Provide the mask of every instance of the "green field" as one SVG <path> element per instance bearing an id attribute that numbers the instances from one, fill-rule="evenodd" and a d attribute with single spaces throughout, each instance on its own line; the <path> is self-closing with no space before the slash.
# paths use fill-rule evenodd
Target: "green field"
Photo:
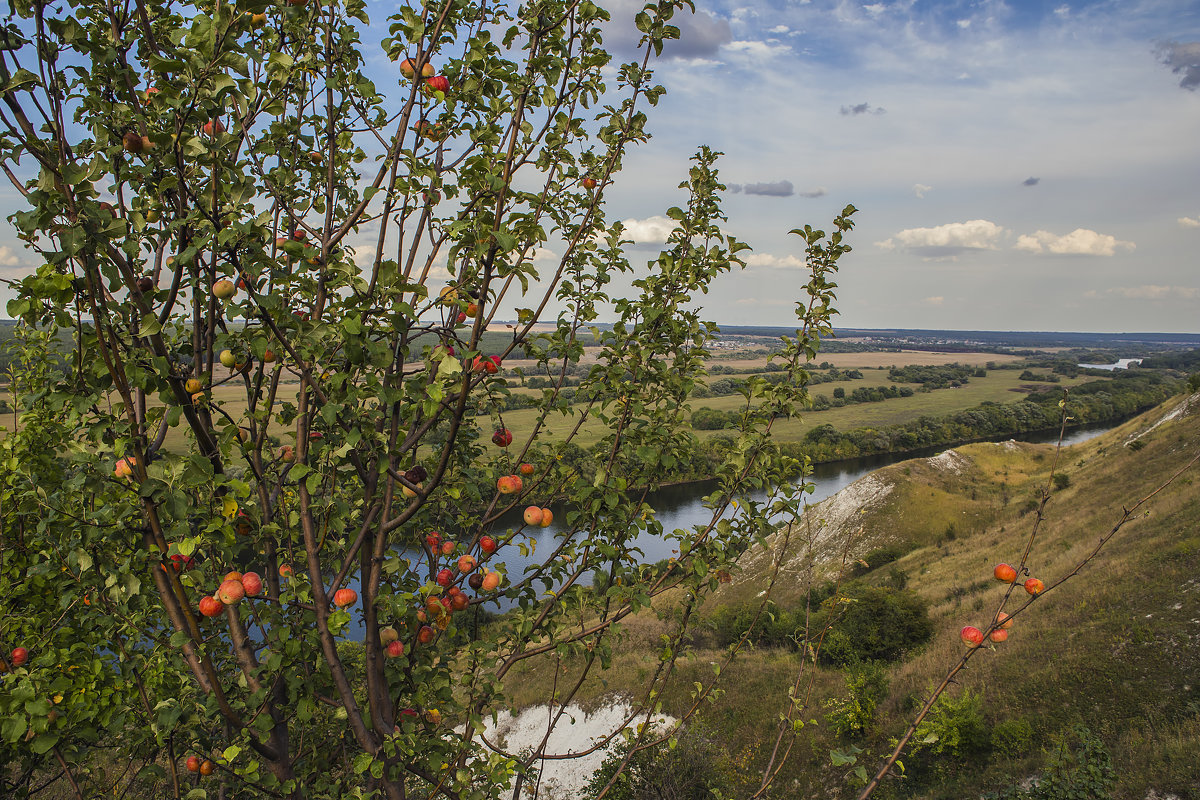
<path id="1" fill-rule="evenodd" d="M 812 428 L 828 423 L 842 431 L 865 427 L 876 427 L 907 422 L 928 415 L 942 415 L 973 407 L 987 401 L 1002 403 L 1018 400 L 1031 388 L 1065 388 L 1097 379 L 1092 377 L 1064 378 L 1060 384 L 1033 383 L 1019 380 L 1019 370 L 994 370 L 984 378 L 971 378 L 965 386 L 915 393 L 911 396 L 875 402 L 852 404 L 819 412 L 808 410 L 798 418 L 778 421 L 772 430 L 778 441 L 798 441 Z M 886 370 L 864 370 L 862 379 L 819 384 L 810 388 L 810 393 L 831 396 L 835 387 L 845 388 L 848 393 L 859 387 L 893 386 Z M 739 395 L 692 399 L 692 410 L 704 407 L 724 411 L 737 411 L 746 401 Z M 529 430 L 536 420 L 537 411 L 531 409 L 519 409 L 502 414 L 505 426 L 517 430 Z M 549 417 L 544 427 L 549 439 L 558 439 L 567 435 L 579 421 L 577 416 L 563 417 Z M 574 441 L 585 448 L 597 441 L 603 433 L 600 426 L 589 421 L 580 431 Z M 722 431 L 697 431 L 698 436 L 706 437 L 722 433 Z M 916 389 L 914 384 L 894 384 Z M 734 376 L 718 375 L 710 380 Z M 534 393 L 532 389 L 513 392 Z"/>
<path id="2" fill-rule="evenodd" d="M 813 428 L 827 423 L 840 430 L 901 424 L 928 415 L 942 415 L 973 407 L 984 402 L 1006 403 L 1019 399 L 1024 393 L 1041 388 L 1057 390 L 1096 379 L 1091 377 L 1065 378 L 1058 384 L 1033 383 L 1019 380 L 1019 370 L 990 370 L 985 378 L 973 377 L 962 387 L 940 389 L 877 402 L 857 403 L 821 411 L 808 410 L 797 418 L 778 421 L 773 430 L 778 441 L 799 441 Z M 860 387 L 870 388 L 897 385 L 917 389 L 916 384 L 898 384 L 888 379 L 887 369 L 870 369 L 866 364 L 889 365 L 974 362 L 960 354 L 913 353 L 911 363 L 903 358 L 909 353 L 845 353 L 855 358 L 856 365 L 846 364 L 843 368 L 861 368 L 864 378 L 812 385 L 810 394 L 831 396 L 835 387 L 845 388 L 847 394 Z M 212 400 L 234 419 L 241 419 L 246 409 L 245 388 L 231 382 L 217 387 L 210 392 Z M 569 415 L 552 415 L 542 424 L 542 435 L 549 441 L 562 441 L 575 429 L 584 406 L 575 406 Z M 530 431 L 537 420 L 537 410 L 519 409 L 502 413 L 495 420 L 516 431 Z M 705 407 L 722 411 L 737 411 L 745 402 L 739 394 L 718 397 L 696 398 L 691 401 L 692 410 Z M 583 448 L 594 444 L 606 432 L 598 423 L 588 420 L 573 440 Z M 763 360 L 747 360 L 735 366 L 747 369 L 746 373 L 710 376 L 709 383 L 725 378 L 744 377 L 764 364 Z M 186 426 L 179 425 L 168 433 L 166 445 L 169 450 L 180 446 L 186 434 Z M 280 398 L 292 401 L 297 383 L 280 385 Z M 539 396 L 542 391 L 513 386 L 513 395 Z M 281 437 L 287 432 L 276 426 L 269 432 Z M 697 431 L 703 438 L 723 431 Z M 12 428 L 12 418 L 7 416 L 0 424 Z M 485 428 L 493 424 L 481 416 L 480 423 Z M 997 360 L 990 354 L 975 354 L 990 360 Z"/>

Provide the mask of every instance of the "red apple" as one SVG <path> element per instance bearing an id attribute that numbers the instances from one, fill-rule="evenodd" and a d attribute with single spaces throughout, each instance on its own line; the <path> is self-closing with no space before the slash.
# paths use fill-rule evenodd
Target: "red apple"
<path id="1" fill-rule="evenodd" d="M 288 564 L 284 564 L 279 567 L 279 573 L 280 577 L 289 578 L 294 575 L 294 570 L 292 566 Z"/>
<path id="2" fill-rule="evenodd" d="M 252 597 L 258 596 L 261 592 L 263 587 L 263 583 L 261 578 L 257 573 L 249 572 L 243 575 L 241 581 L 247 596 Z"/>
<path id="3" fill-rule="evenodd" d="M 485 535 L 480 538 L 479 543 L 480 550 L 484 553 L 490 555 L 496 552 L 497 548 L 497 543 L 492 537 Z"/>
<path id="4" fill-rule="evenodd" d="M 440 543 L 440 553 L 447 556 L 452 554 L 456 548 L 456 543 L 450 540 L 447 540 Z"/>
<path id="5" fill-rule="evenodd" d="M 585 188 L 589 190 L 593 189 L 597 186 L 597 182 L 595 178 L 588 176 L 583 179 L 582 183 Z"/>
<path id="6" fill-rule="evenodd" d="M 23 666 L 28 660 L 28 650 L 23 647 L 17 647 L 11 652 L 10 659 L 12 666 L 17 667 Z"/>
<path id="7" fill-rule="evenodd" d="M 542 508 L 535 506 L 529 506 L 524 510 L 523 517 L 526 524 L 532 526 L 540 526 L 542 521 Z"/>
<path id="8" fill-rule="evenodd" d="M 205 596 L 199 600 L 199 610 L 202 615 L 208 617 L 215 617 L 222 613 L 224 605 L 220 600 L 213 596 Z"/>
<path id="9" fill-rule="evenodd" d="M 334 604 L 340 608 L 344 608 L 352 605 L 357 602 L 358 596 L 355 590 L 348 588 L 340 588 L 334 595 Z"/>
<path id="10" fill-rule="evenodd" d="M 242 573 L 238 571 L 230 571 L 225 575 L 223 580 L 228 581 L 241 581 L 242 577 Z"/>
<path id="11" fill-rule="evenodd" d="M 402 656 L 404 652 L 404 647 L 403 643 L 397 640 L 391 642 L 386 646 L 385 651 L 388 658 L 396 658 Z"/>
<path id="12" fill-rule="evenodd" d="M 484 576 L 482 582 L 482 588 L 486 591 L 494 591 L 500 585 L 501 579 L 500 573 L 492 571 L 488 571 Z"/>
<path id="13" fill-rule="evenodd" d="M 213 762 L 209 760 L 204 760 L 200 765 L 199 770 L 199 775 L 206 776 L 213 774 L 215 768 Z"/>
<path id="14" fill-rule="evenodd" d="M 281 461 L 286 463 L 290 463 L 294 461 L 295 456 L 293 447 L 289 445 L 284 445 L 279 448 L 278 455 Z"/>
<path id="15" fill-rule="evenodd" d="M 205 123 L 202 127 L 202 133 L 206 136 L 211 137 L 223 133 L 225 129 L 223 123 L 219 120 L 211 120 Z"/>
<path id="16" fill-rule="evenodd" d="M 992 642 L 999 643 L 1006 641 L 1009 635 L 1008 631 L 1002 628 L 998 628 L 990 632 L 989 637 Z"/>
<path id="17" fill-rule="evenodd" d="M 513 442 L 513 434 L 507 429 L 499 429 L 494 432 L 491 438 L 493 443 L 499 447 L 504 448 L 508 447 Z"/>
<path id="18" fill-rule="evenodd" d="M 134 473 L 134 469 L 137 463 L 136 457 L 130 456 L 117 461 L 114 471 L 114 475 L 119 478 L 128 479 L 133 477 Z"/>
<path id="19" fill-rule="evenodd" d="M 440 533 L 436 531 L 432 531 L 425 536 L 425 542 L 431 551 L 437 551 L 440 547 Z"/>
<path id="20" fill-rule="evenodd" d="M 1012 626 L 1012 621 L 1009 614 L 1002 611 L 999 611 L 997 617 L 997 621 L 1000 628 L 1005 629 L 1010 629 Z"/>
<path id="21" fill-rule="evenodd" d="M 520 474 L 527 477 L 532 476 L 535 470 L 534 466 L 529 463 L 523 463 L 519 466 L 518 470 Z"/>
<path id="22" fill-rule="evenodd" d="M 1045 587 L 1042 581 L 1036 578 L 1030 578 L 1024 582 L 1025 591 L 1032 596 L 1038 595 L 1044 591 Z"/>
<path id="23" fill-rule="evenodd" d="M 245 595 L 245 590 L 240 580 L 227 578 L 219 587 L 217 593 L 217 598 L 226 605 L 235 605 L 241 601 Z"/>
<path id="24" fill-rule="evenodd" d="M 437 573 L 436 580 L 437 584 L 443 587 L 449 586 L 453 581 L 453 572 L 447 568 L 443 568 Z"/>
<path id="25" fill-rule="evenodd" d="M 451 599 L 452 607 L 454 611 L 461 611 L 466 609 L 469 605 L 469 598 L 464 594 L 460 593 L 454 595 Z"/>
<path id="26" fill-rule="evenodd" d="M 1016 570 L 1010 565 L 1006 563 L 1000 563 L 994 569 L 994 577 L 1001 582 L 1012 583 L 1016 580 L 1017 574 Z"/>
<path id="27" fill-rule="evenodd" d="M 199 773 L 201 762 L 199 758 L 195 756 L 189 756 L 186 761 L 186 770 L 193 773 Z"/>
<path id="28" fill-rule="evenodd" d="M 522 479 L 517 475 L 506 475 L 500 477 L 497 482 L 497 487 L 499 492 L 506 495 L 519 493 L 522 489 L 523 485 Z"/>
<path id="29" fill-rule="evenodd" d="M 545 528 L 550 526 L 553 521 L 554 516 L 552 511 L 548 508 L 541 508 L 542 516 L 540 524 L 540 527 Z"/>
<path id="30" fill-rule="evenodd" d="M 449 92 L 450 85 L 448 80 L 445 76 L 437 75 L 437 76 L 426 78 L 425 83 L 428 88 L 433 91 L 440 92 L 444 94 Z"/>
<path id="31" fill-rule="evenodd" d="M 960 636 L 963 642 L 970 647 L 977 647 L 982 643 L 984 638 L 982 632 L 977 628 L 973 626 L 966 626 L 960 631 Z"/>
<path id="32" fill-rule="evenodd" d="M 427 644 L 433 641 L 435 634 L 433 628 L 428 625 L 423 625 L 419 630 L 417 634 L 417 641 L 422 644 Z"/>
<path id="33" fill-rule="evenodd" d="M 467 554 L 460 557 L 457 562 L 457 567 L 460 573 L 466 574 L 471 572 L 476 567 L 476 559 L 471 555 Z"/>

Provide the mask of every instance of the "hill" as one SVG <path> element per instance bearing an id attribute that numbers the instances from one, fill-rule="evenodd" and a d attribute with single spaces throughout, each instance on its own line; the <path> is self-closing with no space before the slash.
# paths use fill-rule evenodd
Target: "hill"
<path id="1" fill-rule="evenodd" d="M 1109 757 L 1115 782 L 1109 796 L 1099 782 L 1061 797 L 1200 798 L 1200 471 L 1194 466 L 1161 491 L 1090 560 L 1087 556 L 1123 513 L 1200 453 L 1200 394 L 1177 398 L 1089 442 L 1065 449 L 1013 442 L 974 444 L 878 470 L 813 508 L 803 524 L 772 535 L 742 559 L 741 572 L 701 609 L 688 660 L 680 660 L 661 694 L 662 712 L 683 718 L 693 706 L 696 682 L 705 687 L 764 601 L 761 590 L 778 557 L 781 571 L 771 602 L 739 654 L 721 669 L 723 694 L 694 715 L 691 729 L 722 744 L 720 757 L 707 756 L 707 769 L 738 797 L 752 794 L 775 746 L 780 716 L 792 691 L 803 727 L 790 746 L 790 755 L 769 797 L 853 797 L 861 783 L 852 773 L 860 766 L 873 773 L 938 681 L 963 653 L 958 631 L 966 624 L 986 629 L 1008 586 L 991 578 L 996 562 L 1019 563 L 1034 523 L 1042 487 L 1051 491 L 1027 564 L 1049 586 L 1084 561 L 1076 576 L 1038 598 L 1016 617 L 1009 641 L 977 652 L 903 756 L 907 777 L 887 779 L 875 797 L 951 798 L 1017 796 L 1015 787 L 1042 779 L 1045 792 L 1053 774 L 1100 775 Z M 654 665 L 681 606 L 666 604 L 634 619 L 603 684 L 588 677 L 578 698 L 583 708 L 603 706 Z M 549 677 L 544 663 L 522 673 L 519 683 Z M 1012 612 L 1028 598 L 1019 588 L 1004 608 Z M 559 675 L 559 685 L 571 685 L 573 664 Z M 865 665 L 857 652 L 886 660 Z M 817 664 L 801 655 L 821 647 Z M 1092 766 L 1073 772 L 1072 757 Z M 862 700 L 878 702 L 868 714 Z"/>

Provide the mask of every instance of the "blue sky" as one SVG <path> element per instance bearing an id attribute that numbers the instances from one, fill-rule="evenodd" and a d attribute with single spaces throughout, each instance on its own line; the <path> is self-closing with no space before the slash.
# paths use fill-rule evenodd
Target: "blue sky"
<path id="1" fill-rule="evenodd" d="M 743 189 L 727 198 L 728 227 L 755 247 L 750 270 L 724 279 L 707 301 L 714 318 L 730 323 L 787 323 L 788 301 L 804 280 L 794 264 L 800 249 L 786 231 L 808 222 L 822 228 L 845 203 L 861 209 L 840 280 L 841 323 L 852 326 L 1120 331 L 1133 330 L 1197 331 L 1200 310 L 1200 6 L 1194 3 L 860 3 L 811 1 L 706 4 L 684 27 L 684 38 L 657 73 L 670 92 L 650 126 L 656 138 L 634 158 L 612 196 L 614 214 L 651 224 L 668 200 L 688 154 L 703 141 L 724 152 L 722 178 Z"/>
<path id="2" fill-rule="evenodd" d="M 697 14 L 676 16 L 684 35 L 655 67 L 669 93 L 651 115 L 652 140 L 634 153 L 609 193 L 609 218 L 624 220 L 638 240 L 631 257 L 648 259 L 665 232 L 664 209 L 683 200 L 676 186 L 685 177 L 688 158 L 703 143 L 721 151 L 729 230 L 755 247 L 748 270 L 724 278 L 704 300 L 711 318 L 731 324 L 790 324 L 792 301 L 805 282 L 798 239 L 785 232 L 808 223 L 823 228 L 847 202 L 861 209 L 839 280 L 839 325 L 875 327 L 1197 332 L 1200 321 L 1200 2 L 1015 3 L 993 2 L 837 2 L 830 0 L 698 2 Z M 630 55 L 637 36 L 631 21 L 641 2 L 616 0 L 606 41 L 619 57 Z M 32 262 L 11 233 L 0 231 L 0 278 L 24 274 Z M 374 28 L 384 30 L 395 1 L 369 4 Z M 0 193 L 0 206 L 16 209 L 15 191 Z M 372 69 L 395 69 L 380 58 Z"/>

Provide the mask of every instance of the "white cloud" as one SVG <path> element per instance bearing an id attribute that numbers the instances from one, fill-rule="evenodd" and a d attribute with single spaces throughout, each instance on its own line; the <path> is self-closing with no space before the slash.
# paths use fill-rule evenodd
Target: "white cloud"
<path id="1" fill-rule="evenodd" d="M 873 3 L 875 4 L 863 5 L 862 8 L 870 17 L 879 17 L 888 7 L 882 3 Z"/>
<path id="2" fill-rule="evenodd" d="M 629 239 L 638 244 L 654 244 L 665 243 L 675 224 L 673 220 L 661 215 L 657 215 L 641 220 L 634 218 L 623 220 L 624 232 L 623 237 Z"/>
<path id="3" fill-rule="evenodd" d="M 917 183 L 912 187 L 912 191 L 915 196 L 919 198 L 924 198 L 927 192 L 934 190 L 932 186 Z"/>
<path id="4" fill-rule="evenodd" d="M 1200 227 L 1200 219 L 1196 218 L 1184 217 L 1178 218 L 1178 224 L 1183 227 L 1188 228 L 1195 228 Z"/>
<path id="5" fill-rule="evenodd" d="M 1058 236 L 1042 229 L 1031 235 L 1023 235 L 1018 238 L 1014 248 L 1033 253 L 1048 252 L 1052 254 L 1111 256 L 1119 249 L 1132 251 L 1136 245 L 1132 242 L 1121 241 L 1110 235 L 1098 233 L 1088 229 L 1079 228 L 1063 236 Z"/>
<path id="6" fill-rule="evenodd" d="M 537 247 L 532 254 L 532 260 L 536 262 L 551 262 L 559 260 L 560 256 L 556 253 L 548 248 L 542 247 Z"/>
<path id="7" fill-rule="evenodd" d="M 1134 287 L 1120 287 L 1108 290 L 1108 294 L 1114 294 L 1130 299 L 1158 300 L 1171 299 L 1193 299 L 1200 298 L 1200 288 L 1146 284 Z"/>
<path id="8" fill-rule="evenodd" d="M 918 228 L 902 230 L 889 239 L 876 243 L 877 246 L 887 250 L 904 249 L 922 252 L 928 255 L 947 255 L 966 250 L 989 250 L 996 249 L 997 241 L 1005 229 L 988 220 L 978 219 L 964 222 L 950 223 L 930 228 Z"/>
<path id="9" fill-rule="evenodd" d="M 752 60 L 766 60 L 775 58 L 791 52 L 791 48 L 783 44 L 771 44 L 761 41 L 738 40 L 727 43 L 722 49 L 722 53 L 727 53 L 733 55 L 743 55 Z"/>
<path id="10" fill-rule="evenodd" d="M 922 302 L 927 305 L 936 306 L 942 306 L 945 300 L 944 296 L 931 296 L 925 298 Z"/>
<path id="11" fill-rule="evenodd" d="M 780 24 L 770 28 L 768 32 L 775 34 L 781 34 L 788 33 L 790 29 L 787 25 Z"/>
<path id="12" fill-rule="evenodd" d="M 769 267 L 783 268 L 804 267 L 806 262 L 793 255 L 789 255 L 781 257 L 766 253 L 752 253 L 744 259 L 748 267 L 764 266 Z"/>
<path id="13" fill-rule="evenodd" d="M 5 245 L 0 247 L 0 266 L 11 267 L 21 265 L 21 259 L 11 247 Z"/>

